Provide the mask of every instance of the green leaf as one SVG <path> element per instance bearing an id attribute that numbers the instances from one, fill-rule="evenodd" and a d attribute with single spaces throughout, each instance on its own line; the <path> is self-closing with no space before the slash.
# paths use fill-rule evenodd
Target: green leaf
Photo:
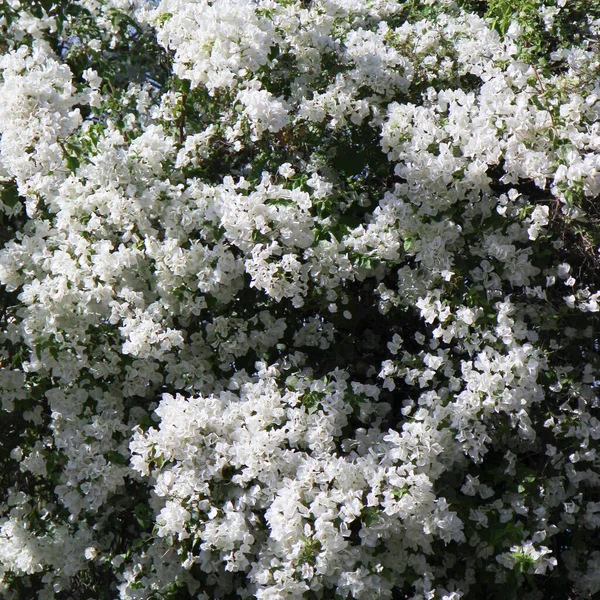
<path id="1" fill-rule="evenodd" d="M 139 502 L 136 506 L 134 513 L 134 518 L 139 525 L 144 531 L 150 529 L 153 523 L 153 513 L 151 508 L 145 504 Z"/>
<path id="2" fill-rule="evenodd" d="M 168 12 L 166 12 L 159 15 L 156 20 L 156 25 L 160 26 L 164 25 L 170 18 L 172 18 L 173 14 Z"/>
<path id="3" fill-rule="evenodd" d="M 104 454 L 107 461 L 114 464 L 125 466 L 129 464 L 129 459 L 116 451 L 109 451 Z"/>
<path id="4" fill-rule="evenodd" d="M 364 507 L 361 512 L 361 519 L 366 526 L 368 527 L 374 523 L 378 516 L 380 511 L 378 506 L 373 507 Z"/>
<path id="5" fill-rule="evenodd" d="M 74 156 L 67 156 L 65 159 L 66 164 L 68 169 L 73 172 L 79 167 L 80 161 Z"/>
<path id="6" fill-rule="evenodd" d="M 4 204 L 10 208 L 12 208 L 18 204 L 20 200 L 20 197 L 17 190 L 17 186 L 13 184 L 8 186 L 3 189 L 0 195 L 1 199 Z"/>
<path id="7" fill-rule="evenodd" d="M 406 494 L 407 494 L 409 490 L 407 486 L 400 488 L 395 488 L 391 490 L 391 495 L 397 498 L 401 498 Z"/>

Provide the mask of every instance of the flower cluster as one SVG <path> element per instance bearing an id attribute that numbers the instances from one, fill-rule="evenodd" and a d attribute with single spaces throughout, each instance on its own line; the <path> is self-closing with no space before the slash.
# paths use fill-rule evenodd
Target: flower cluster
<path id="1" fill-rule="evenodd" d="M 600 591 L 598 316 L 600 309 L 600 55 L 594 41 L 600 31 L 600 11 L 582 2 L 511 1 L 287 0 L 82 0 L 62 2 L 0 2 L 0 432 L 0 596 L 8 600 L 94 597 L 126 600 L 252 598 L 267 600 L 314 598 L 449 600 L 516 595 L 525 599 L 590 597 Z"/>

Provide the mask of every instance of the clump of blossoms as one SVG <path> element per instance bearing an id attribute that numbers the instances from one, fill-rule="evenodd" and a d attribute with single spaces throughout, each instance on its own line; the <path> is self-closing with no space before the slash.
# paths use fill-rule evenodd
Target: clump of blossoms
<path id="1" fill-rule="evenodd" d="M 600 9 L 583 2 L 339 0 L 8 0 L 0 5 L 0 589 L 1 598 L 163 600 L 248 598 L 278 600 L 306 598 L 452 600 L 487 597 L 542 599 L 590 598 L 600 592 L 600 403 L 598 394 L 600 283 Z"/>

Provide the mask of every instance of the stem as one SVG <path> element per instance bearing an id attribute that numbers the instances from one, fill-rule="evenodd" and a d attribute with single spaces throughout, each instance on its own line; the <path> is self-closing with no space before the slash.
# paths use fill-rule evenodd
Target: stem
<path id="1" fill-rule="evenodd" d="M 182 92 L 182 103 L 180 115 L 178 123 L 179 133 L 179 144 L 183 146 L 184 137 L 185 119 L 185 115 L 187 96 L 187 92 Z"/>

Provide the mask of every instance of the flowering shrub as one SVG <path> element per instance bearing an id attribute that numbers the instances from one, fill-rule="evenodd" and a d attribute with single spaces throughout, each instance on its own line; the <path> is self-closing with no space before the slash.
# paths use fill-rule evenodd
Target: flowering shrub
<path id="1" fill-rule="evenodd" d="M 404 1 L 394 0 L 9 0 L 0 4 L 0 462 L 0 596 L 8 600 L 151 599 L 477 599 L 485 597 L 532 599 L 590 598 L 600 591 L 600 401 L 598 396 L 600 281 L 600 8 L 581 0 Z"/>

